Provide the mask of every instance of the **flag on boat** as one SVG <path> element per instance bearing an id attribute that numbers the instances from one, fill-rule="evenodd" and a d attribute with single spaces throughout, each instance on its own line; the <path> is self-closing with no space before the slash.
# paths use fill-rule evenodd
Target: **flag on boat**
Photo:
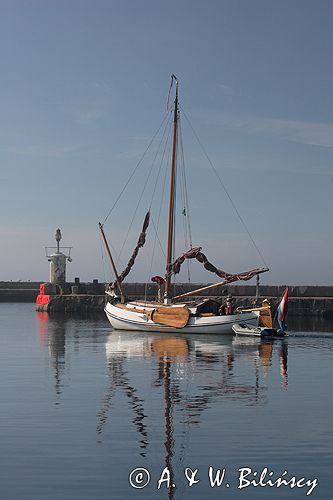
<path id="1" fill-rule="evenodd" d="M 278 307 L 277 312 L 277 318 L 280 328 L 282 331 L 286 331 L 287 327 L 286 323 L 285 322 L 288 310 L 288 288 L 286 288 L 283 294 Z"/>

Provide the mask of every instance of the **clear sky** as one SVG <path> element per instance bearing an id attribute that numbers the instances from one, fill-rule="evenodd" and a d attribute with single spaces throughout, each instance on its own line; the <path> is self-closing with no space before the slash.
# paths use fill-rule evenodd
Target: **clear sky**
<path id="1" fill-rule="evenodd" d="M 1 255 L 0 280 L 48 280 L 48 263 L 44 255 L 44 246 L 54 244 L 55 229 L 61 227 L 64 245 L 73 246 L 73 262 L 68 265 L 68 279 L 78 276 L 83 280 L 112 279 L 103 257 L 97 223 L 104 219 L 121 189 L 165 115 L 170 74 L 175 73 L 180 81 L 181 103 L 271 271 L 263 277 L 263 282 L 273 284 L 333 284 L 332 196 L 333 192 L 333 73 L 332 58 L 333 36 L 333 2 L 329 0 L 130 0 L 0 0 L 0 205 Z M 232 272 L 239 272 L 263 264 L 208 166 L 197 157 L 195 142 L 191 143 L 186 153 L 186 166 L 189 180 L 193 237 L 214 264 Z M 116 249 L 130 221 L 130 209 L 136 205 L 135 186 L 127 194 L 125 209 L 113 213 L 105 227 Z M 214 275 L 203 273 L 195 263 L 192 268 L 193 281 L 214 281 Z M 141 259 L 130 280 L 143 280 L 147 273 L 145 261 Z M 129 238 L 128 253 L 135 244 L 143 216 L 143 210 Z M 163 274 L 163 263 L 152 268 L 153 274 Z"/>

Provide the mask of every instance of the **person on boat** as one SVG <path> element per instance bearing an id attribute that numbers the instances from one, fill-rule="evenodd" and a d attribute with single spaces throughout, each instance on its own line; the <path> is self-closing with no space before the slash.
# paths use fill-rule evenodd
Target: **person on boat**
<path id="1" fill-rule="evenodd" d="M 222 315 L 220 316 L 227 314 L 225 313 L 226 305 L 227 304 L 222 303 L 219 308 L 218 313 L 218 315 Z"/>
<path id="2" fill-rule="evenodd" d="M 165 280 L 163 277 L 159 276 L 153 276 L 151 279 L 152 282 L 157 283 L 158 287 L 158 292 L 157 301 L 160 302 L 161 302 L 163 294 L 162 286 L 164 289 L 165 284 Z"/>
<path id="3" fill-rule="evenodd" d="M 234 314 L 235 309 L 232 295 L 228 295 L 226 299 L 226 303 L 225 312 L 226 315 L 230 315 Z"/>
<path id="4" fill-rule="evenodd" d="M 219 309 L 219 315 L 229 315 L 234 314 L 235 309 L 232 295 L 228 295 L 224 304 L 221 305 Z"/>

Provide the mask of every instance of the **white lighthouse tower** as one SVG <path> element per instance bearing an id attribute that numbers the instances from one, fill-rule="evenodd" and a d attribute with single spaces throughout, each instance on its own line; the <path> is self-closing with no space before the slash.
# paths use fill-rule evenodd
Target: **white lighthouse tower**
<path id="1" fill-rule="evenodd" d="M 46 255 L 50 264 L 50 283 L 55 284 L 62 284 L 66 283 L 66 261 L 72 262 L 72 259 L 70 255 L 72 247 L 60 247 L 60 241 L 62 237 L 59 227 L 56 231 L 55 238 L 57 243 L 57 247 L 45 247 Z"/>

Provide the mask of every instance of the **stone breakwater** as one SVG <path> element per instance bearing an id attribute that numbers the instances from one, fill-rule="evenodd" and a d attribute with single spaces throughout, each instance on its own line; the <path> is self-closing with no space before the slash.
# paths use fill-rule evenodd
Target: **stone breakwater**
<path id="1" fill-rule="evenodd" d="M 58 286 L 45 283 L 45 295 L 52 296 L 50 306 L 43 308 L 47 311 L 80 312 L 93 312 L 103 310 L 105 298 L 104 293 L 106 285 L 95 280 L 91 283 L 81 283 L 78 278 L 73 282 Z M 289 286 L 289 314 L 295 316 L 314 316 L 333 319 L 333 286 Z M 0 282 L 0 302 L 36 302 L 37 297 L 40 293 L 41 282 L 14 282 Z M 251 306 L 255 291 L 255 285 L 230 285 L 226 287 L 218 287 L 207 291 L 199 298 L 216 298 L 222 301 L 227 292 L 234 296 L 236 306 Z M 123 283 L 125 296 L 129 299 L 145 299 L 152 300 L 157 298 L 157 285 L 152 283 L 147 285 L 140 283 Z M 268 298 L 271 302 L 273 307 L 276 305 L 286 286 L 261 285 L 260 290 L 260 298 Z M 200 283 L 195 284 L 175 284 L 175 294 L 183 293 L 207 285 Z"/>

